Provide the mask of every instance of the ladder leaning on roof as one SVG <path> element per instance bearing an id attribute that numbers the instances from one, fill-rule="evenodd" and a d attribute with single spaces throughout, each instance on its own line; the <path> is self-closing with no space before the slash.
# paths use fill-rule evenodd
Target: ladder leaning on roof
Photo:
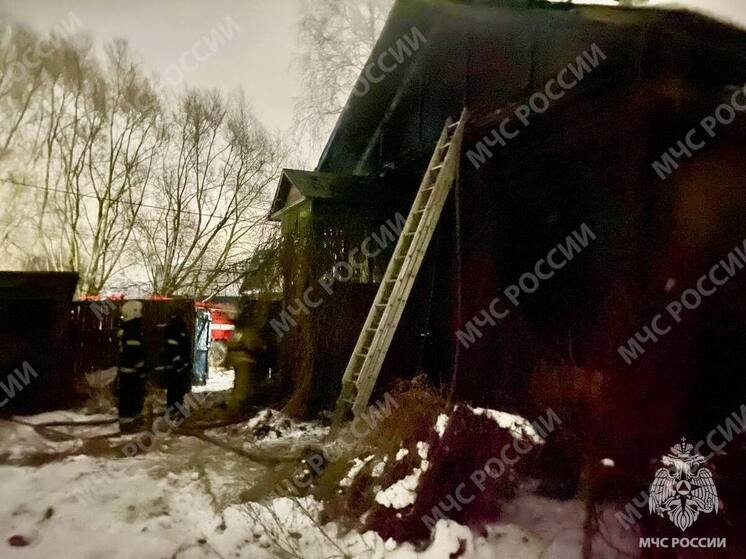
<path id="1" fill-rule="evenodd" d="M 338 427 L 347 417 L 351 410 L 356 417 L 366 408 L 418 272 L 456 175 L 460 160 L 461 148 L 468 112 L 464 109 L 458 121 L 447 120 L 422 181 L 405 224 L 344 374 L 334 416 L 334 425 Z"/>

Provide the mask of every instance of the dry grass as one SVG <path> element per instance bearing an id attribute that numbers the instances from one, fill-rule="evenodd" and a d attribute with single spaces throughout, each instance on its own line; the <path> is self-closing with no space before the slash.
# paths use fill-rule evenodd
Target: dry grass
<path id="1" fill-rule="evenodd" d="M 389 392 L 398 405 L 391 414 L 373 428 L 368 435 L 349 448 L 349 452 L 338 460 L 328 464 L 319 480 L 314 494 L 326 502 L 325 515 L 348 528 L 365 528 L 364 523 L 359 520 L 366 512 L 379 507 L 374 498 L 380 487 L 387 487 L 410 473 L 420 462 L 417 452 L 417 442 L 430 440 L 434 434 L 433 427 L 439 414 L 447 412 L 447 401 L 425 382 L 423 376 L 407 381 L 398 381 Z M 362 459 L 373 456 L 359 472 L 349 487 L 341 489 L 339 484 L 351 467 L 353 458 Z M 380 476 L 373 477 L 373 468 L 385 459 L 387 463 Z M 396 462 L 396 455 L 402 447 L 409 451 L 405 457 Z"/>
<path id="2" fill-rule="evenodd" d="M 444 398 L 426 385 L 422 378 L 398 385 L 392 393 L 399 407 L 364 439 L 352 455 L 328 467 L 320 486 L 324 490 L 318 496 L 326 501 L 326 511 L 328 518 L 347 528 L 361 530 L 375 530 L 383 539 L 392 538 L 398 541 L 424 542 L 429 540 L 430 531 L 421 518 L 456 490 L 461 482 L 471 483 L 470 476 L 479 469 L 504 446 L 513 443 L 511 432 L 501 428 L 490 417 L 474 414 L 466 405 L 451 409 Z M 443 511 L 445 515 L 465 525 L 479 526 L 499 518 L 502 503 L 513 496 L 519 477 L 513 468 L 507 467 L 504 475 L 494 479 L 488 477 L 483 492 L 474 488 L 475 499 L 460 510 Z M 423 464 L 417 446 L 418 442 L 428 444 L 428 467 L 420 476 L 414 504 L 398 509 L 382 506 L 374 500 L 378 492 L 401 480 Z M 367 461 L 348 487 L 340 488 L 339 482 L 350 469 L 352 457 Z M 446 414 L 450 418 L 442 438 L 434 430 L 439 414 Z M 397 462 L 396 456 L 401 448 L 409 452 Z M 534 458 L 524 458 L 526 464 Z M 379 475 L 373 475 L 377 466 Z"/>

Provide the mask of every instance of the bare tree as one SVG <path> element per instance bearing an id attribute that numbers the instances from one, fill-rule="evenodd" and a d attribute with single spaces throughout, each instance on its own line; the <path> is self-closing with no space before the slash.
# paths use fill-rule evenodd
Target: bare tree
<path id="1" fill-rule="evenodd" d="M 41 259 L 51 270 L 77 270 L 81 277 L 78 287 L 81 294 L 97 294 L 119 269 L 141 207 L 159 145 L 162 140 L 158 108 L 150 83 L 142 76 L 123 42 L 117 42 L 107 48 L 104 66 L 96 61 L 90 40 L 78 35 L 73 38 L 55 38 L 45 49 L 34 48 L 25 56 L 16 49 L 13 64 L 24 63 L 21 77 L 33 82 L 33 86 L 16 88 L 28 94 L 8 101 L 11 126 L 6 137 L 6 153 L 10 146 L 9 137 L 14 138 L 12 156 L 5 168 L 4 182 L 28 189 L 29 206 L 35 209 L 27 218 L 35 225 Z"/>
<path id="2" fill-rule="evenodd" d="M 12 142 L 28 115 L 34 98 L 40 90 L 43 69 L 41 62 L 36 54 L 43 39 L 32 31 L 19 25 L 8 22 L 2 22 L 3 34 L 0 44 L 0 109 L 5 117 L 0 124 L 0 159 L 10 154 Z"/>
<path id="3" fill-rule="evenodd" d="M 281 264 L 281 254 L 283 238 L 281 227 L 267 227 L 261 240 L 257 245 L 244 267 L 241 279 L 243 288 L 245 293 L 282 293 L 283 285 L 283 272 Z"/>
<path id="4" fill-rule="evenodd" d="M 189 91 L 183 96 L 175 110 L 169 116 L 168 140 L 159 163 L 159 171 L 153 195 L 153 205 L 160 209 L 149 209 L 137 227 L 137 246 L 154 293 L 165 295 L 188 293 L 204 297 L 212 296 L 242 275 L 244 261 L 261 236 L 264 229 L 270 193 L 280 167 L 278 144 L 263 130 L 240 96 L 227 103 L 217 92 Z"/>
<path id="5" fill-rule="evenodd" d="M 298 27 L 298 40 L 301 52 L 296 61 L 302 72 L 304 84 L 304 94 L 296 100 L 296 118 L 299 131 L 307 137 L 317 149 L 329 134 L 373 48 L 382 29 L 394 0 L 355 0 L 351 2 L 341 2 L 337 0 L 303 0 L 301 16 Z"/>
<path id="6" fill-rule="evenodd" d="M 5 252 L 6 256 L 0 264 L 4 267 L 12 265 L 11 252 L 13 250 L 19 251 L 15 238 L 20 227 L 24 229 L 23 194 L 17 186 L 10 184 L 5 185 L 0 185 L 0 248 Z"/>
<path id="7" fill-rule="evenodd" d="M 149 82 L 139 74 L 136 64 L 132 60 L 124 43 L 114 43 L 108 50 L 109 69 L 107 78 L 94 93 L 93 113 L 99 112 L 104 118 L 91 117 L 90 129 L 95 131 L 100 124 L 104 132 L 99 142 L 89 142 L 85 159 L 87 163 L 87 181 L 93 194 L 92 203 L 96 216 L 95 220 L 87 219 L 86 225 L 91 237 L 88 243 L 80 242 L 85 252 L 82 258 L 78 257 L 74 262 L 86 282 L 87 293 L 98 293 L 118 268 L 127 248 L 135 226 L 142 210 L 144 198 L 151 181 L 153 169 L 165 137 L 158 103 Z M 68 195 L 70 207 L 79 202 L 81 188 L 77 185 Z"/>
<path id="8" fill-rule="evenodd" d="M 175 106 L 167 109 L 123 41 L 106 46 L 103 58 L 97 55 L 90 39 L 82 35 L 41 37 L 15 24 L 0 40 L 0 111 L 0 247 L 17 252 L 14 260 L 29 268 L 80 272 L 79 294 L 97 294 L 108 285 L 136 285 L 145 273 L 148 279 L 146 289 L 158 294 L 195 294 L 207 297 L 235 285 L 245 272 L 247 262 L 256 246 L 264 246 L 271 229 L 266 219 L 271 189 L 280 168 L 280 145 L 260 125 L 239 95 L 227 102 L 215 92 L 187 91 Z M 24 206 L 26 214 L 14 210 Z"/>
<path id="9" fill-rule="evenodd" d="M 29 119 L 29 110 L 40 89 L 41 73 L 39 66 L 34 67 L 23 65 L 20 61 L 27 59 L 33 61 L 33 53 L 41 40 L 33 31 L 8 21 L 0 20 L 0 112 L 3 116 L 0 120 L 0 177 L 5 170 L 13 169 L 10 163 L 14 142 L 23 126 Z M 20 237 L 19 232 L 29 234 L 29 228 L 24 223 L 25 219 L 24 212 L 20 211 L 27 199 L 27 192 L 16 185 L 9 183 L 0 183 L 0 246 L 5 252 L 4 265 L 11 265 L 12 260 L 10 254 L 13 249 L 18 252 L 17 258 L 21 259 L 21 250 L 18 243 Z"/>

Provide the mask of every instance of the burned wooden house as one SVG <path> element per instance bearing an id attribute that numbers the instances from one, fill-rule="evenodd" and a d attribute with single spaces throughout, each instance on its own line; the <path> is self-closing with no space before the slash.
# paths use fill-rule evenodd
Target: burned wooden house
<path id="1" fill-rule="evenodd" d="M 620 454 L 631 439 L 642 454 L 687 433 L 700 435 L 742 404 L 746 339 L 742 269 L 746 234 L 743 149 L 746 138 L 746 33 L 707 17 L 683 11 L 530 2 L 398 0 L 314 172 L 285 170 L 272 209 L 292 250 L 284 252 L 286 324 L 282 353 L 296 406 L 307 403 L 311 410 L 334 406 L 346 368 L 349 375 L 356 354 L 370 362 L 371 339 L 394 321 L 391 344 L 377 344 L 382 364 L 374 389 L 384 390 L 391 379 L 422 373 L 457 399 L 529 414 L 550 405 L 567 412 L 567 423 L 606 452 Z M 400 233 L 421 243 L 408 253 L 389 243 L 348 272 L 337 264 L 398 213 L 410 220 Z M 387 270 L 396 281 L 396 257 L 410 258 L 407 280 L 414 283 L 398 291 L 404 309 L 399 322 L 384 291 Z M 450 171 L 443 210 L 427 222 L 426 192 L 444 171 Z M 428 224 L 433 238 L 420 240 Z M 372 330 L 367 343 L 360 335 Z"/>

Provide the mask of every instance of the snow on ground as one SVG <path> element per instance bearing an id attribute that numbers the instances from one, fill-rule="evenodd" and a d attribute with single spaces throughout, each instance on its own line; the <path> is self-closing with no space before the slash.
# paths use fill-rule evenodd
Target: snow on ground
<path id="1" fill-rule="evenodd" d="M 70 431 L 64 427 L 54 427 L 54 431 L 60 434 L 58 441 L 52 441 L 39 435 L 31 425 L 48 422 L 65 421 L 103 421 L 115 419 L 115 417 L 103 414 L 87 415 L 79 412 L 65 411 L 57 411 L 19 419 L 28 425 L 15 424 L 12 428 L 0 429 L 0 459 L 11 460 L 20 460 L 29 455 L 40 454 L 50 454 L 75 451 L 82 446 L 82 441 L 78 438 L 71 438 Z M 107 434 L 118 431 L 118 425 L 112 423 L 111 425 L 88 427 L 76 430 L 76 434 L 83 436 L 89 436 L 101 434 Z"/>
<path id="2" fill-rule="evenodd" d="M 207 430 L 206 434 L 249 451 L 258 452 L 289 453 L 297 453 L 311 445 L 319 444 L 328 434 L 329 428 L 318 421 L 300 422 L 294 420 L 275 410 L 266 409 L 261 411 L 248 421 L 216 429 Z"/>
<path id="3" fill-rule="evenodd" d="M 503 521 L 525 526 L 530 526 L 533 533 L 547 543 L 547 550 L 545 556 L 554 559 L 577 559 L 583 542 L 583 527 L 585 519 L 585 504 L 579 501 L 556 501 L 534 495 L 523 495 L 503 506 Z M 638 542 L 633 531 L 626 531 L 614 517 L 614 510 L 609 507 L 601 508 L 598 522 L 600 531 L 593 538 L 594 557 L 613 559 L 628 557 L 636 557 L 639 553 Z"/>
<path id="4" fill-rule="evenodd" d="M 209 533 L 216 516 L 211 512 L 209 497 L 198 487 L 199 481 L 191 477 L 179 479 L 155 476 L 141 459 L 106 461 L 81 456 L 39 467 L 0 467 L 4 497 L 0 523 L 5 531 L 5 539 L 18 534 L 29 542 L 29 546 L 13 548 L 12 557 L 24 558 L 71 557 L 89 558 L 170 557 L 177 549 L 200 548 L 198 540 L 204 532 Z M 99 476 L 102 469 L 110 470 L 105 484 L 95 484 L 96 492 L 88 496 L 85 483 Z M 210 557 L 207 553 L 187 555 L 183 557 Z M 8 548 L 3 557 L 11 556 Z"/>
<path id="5" fill-rule="evenodd" d="M 529 532 L 515 525 L 500 525 L 489 528 L 487 536 L 477 536 L 468 528 L 450 520 L 440 520 L 436 525 L 432 543 L 425 551 L 417 553 L 411 545 L 406 544 L 391 551 L 387 556 L 392 559 L 443 559 L 453 557 L 461 557 L 465 559 L 537 559 L 544 557 L 554 559 L 552 555 L 541 556 L 545 546 Z"/>
<path id="6" fill-rule="evenodd" d="M 41 460 L 41 466 L 13 465 L 13 461 L 40 455 L 51 456 L 80 448 L 81 441 L 48 441 L 30 427 L 0 420 L 0 439 L 5 460 L 0 461 L 0 488 L 3 498 L 0 508 L 0 524 L 4 528 L 0 544 L 0 557 L 39 558 L 60 557 L 100 559 L 135 558 L 140 559 L 222 557 L 228 556 L 253 558 L 267 556 L 258 542 L 251 541 L 252 527 L 248 517 L 228 535 L 225 514 L 241 505 L 240 494 L 264 474 L 265 468 L 229 451 L 195 438 L 174 434 L 164 436 L 155 450 L 127 458 L 120 452 L 102 452 L 103 456 L 74 455 L 51 461 Z M 61 412 L 20 419 L 29 423 L 65 420 L 90 420 L 91 416 Z M 117 443 L 135 438 L 131 436 L 105 439 Z M 10 537 L 16 543 L 28 542 L 26 546 L 10 547 Z M 101 426 L 98 434 L 110 432 L 112 426 Z M 94 428 L 88 427 L 88 437 Z"/>
<path id="7" fill-rule="evenodd" d="M 205 386 L 193 386 L 192 391 L 197 393 L 204 392 L 213 392 L 229 390 L 233 389 L 235 374 L 233 368 L 224 369 L 210 367 L 207 380 Z"/>
<path id="8" fill-rule="evenodd" d="M 328 557 L 314 554 L 317 539 L 330 543 L 320 530 L 308 530 L 310 520 L 306 512 L 288 513 L 288 500 L 278 500 L 268 507 L 244 504 L 241 494 L 268 473 L 265 467 L 225 449 L 193 437 L 173 433 L 162 436 L 152 450 L 127 459 L 115 446 L 137 439 L 137 435 L 118 436 L 96 440 L 92 455 L 81 454 L 82 440 L 49 440 L 31 426 L 0 420 L 0 493 L 4 496 L 0 508 L 0 557 L 43 559 L 53 557 L 104 559 L 218 558 L 223 557 L 267 558 L 281 556 L 283 546 L 296 544 L 310 553 L 300 557 Z M 298 423 L 273 410 L 264 410 L 246 422 L 207 430 L 211 436 L 238 447 L 265 439 L 276 444 L 320 439 L 327 431 L 317 423 Z M 76 412 L 58 412 L 17 419 L 32 425 L 53 421 L 84 421 L 117 419 L 106 415 L 87 415 Z M 84 438 L 117 433 L 117 424 L 112 424 L 73 429 Z M 317 515 L 319 507 L 306 504 L 309 514 Z M 72 433 L 73 428 L 53 427 L 61 433 Z"/>
<path id="9" fill-rule="evenodd" d="M 264 476 L 267 468 L 214 444 L 178 433 L 165 434 L 151 450 L 126 459 L 116 447 L 134 436 L 101 438 L 84 444 L 79 440 L 49 440 L 31 427 L 0 420 L 0 527 L 0 558 L 45 559 L 52 557 L 91 559 L 199 559 L 228 558 L 265 559 L 292 557 L 311 559 L 345 556 L 372 559 L 439 559 L 459 556 L 468 559 L 559 559 L 579 557 L 584 513 L 583 504 L 573 501 L 562 503 L 524 494 L 506 505 L 504 523 L 489 526 L 481 536 L 454 522 L 442 520 L 436 525 L 432 544 L 424 550 L 382 539 L 375 533 L 341 532 L 335 523 L 319 524 L 320 503 L 311 498 L 276 498 L 263 504 L 247 503 L 241 494 Z M 327 429 L 316 423 L 295 422 L 275 411 L 265 409 L 252 419 L 235 425 L 211 429 L 209 434 L 235 446 L 252 437 L 255 444 L 305 441 L 325 435 Z M 19 419 L 28 423 L 66 420 L 83 421 L 112 419 L 105 415 L 90 416 L 74 412 L 58 412 Z M 111 434 L 117 427 L 110 424 L 74 430 L 88 437 Z M 414 499 L 416 483 L 408 487 L 403 487 L 389 501 Z M 419 471 L 427 469 L 428 447 L 425 443 L 418 445 Z M 604 558 L 618 557 L 609 547 L 597 542 Z M 54 427 L 64 434 L 73 430 Z M 616 547 L 625 549 L 615 536 Z"/>

